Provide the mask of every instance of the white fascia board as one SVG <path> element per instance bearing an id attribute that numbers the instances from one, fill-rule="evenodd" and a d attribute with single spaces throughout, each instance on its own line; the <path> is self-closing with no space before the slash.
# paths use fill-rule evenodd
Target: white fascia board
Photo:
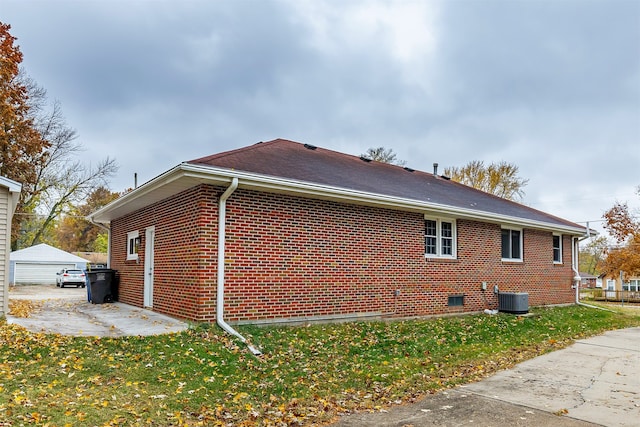
<path id="1" fill-rule="evenodd" d="M 182 163 L 125 194 L 86 217 L 90 222 L 107 225 L 113 219 L 120 216 L 118 212 L 128 213 L 139 208 L 160 200 L 171 195 L 171 194 L 198 184 L 198 182 L 189 182 L 187 178 L 186 181 Z M 209 177 L 205 182 L 211 182 L 213 177 Z"/>
<path id="2" fill-rule="evenodd" d="M 14 193 L 20 193 L 21 191 L 22 185 L 19 183 L 6 177 L 0 176 L 0 185 L 4 186 L 4 187 L 8 188 L 9 192 Z"/>
<path id="3" fill-rule="evenodd" d="M 22 188 L 22 184 L 10 179 L 0 175 L 0 186 L 6 187 L 10 194 L 11 198 L 10 213 L 10 218 L 13 214 L 18 204 Z"/>
<path id="4" fill-rule="evenodd" d="M 541 229 L 575 235 L 584 235 L 584 229 L 574 227 L 558 225 L 540 221 L 535 221 L 504 215 L 428 202 L 354 190 L 308 182 L 217 167 L 182 163 L 119 198 L 87 217 L 92 222 L 107 224 L 113 219 L 200 183 L 222 186 L 229 185 L 235 176 L 239 181 L 239 188 L 307 197 L 400 210 L 442 215 L 463 219 L 469 219 L 498 224 Z"/>
<path id="5" fill-rule="evenodd" d="M 187 175 L 199 176 L 203 173 L 225 177 L 230 183 L 233 176 L 239 178 L 239 188 L 252 189 L 314 197 L 336 201 L 388 208 L 393 209 L 423 212 L 427 211 L 435 215 L 444 215 L 462 219 L 470 219 L 499 224 L 542 229 L 576 235 L 583 235 L 585 231 L 581 228 L 554 224 L 487 212 L 416 200 L 383 195 L 295 180 L 207 166 L 184 164 L 184 168 Z"/>

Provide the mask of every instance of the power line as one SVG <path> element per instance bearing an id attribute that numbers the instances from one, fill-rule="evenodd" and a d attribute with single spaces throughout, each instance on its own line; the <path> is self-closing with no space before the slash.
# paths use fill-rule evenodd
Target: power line
<path id="1" fill-rule="evenodd" d="M 34 217 L 45 218 L 49 215 L 30 213 L 17 212 L 12 215 L 14 216 L 23 216 Z M 72 218 L 85 219 L 86 221 L 87 217 L 86 216 L 72 215 L 68 214 L 64 214 L 60 217 L 68 218 Z"/>

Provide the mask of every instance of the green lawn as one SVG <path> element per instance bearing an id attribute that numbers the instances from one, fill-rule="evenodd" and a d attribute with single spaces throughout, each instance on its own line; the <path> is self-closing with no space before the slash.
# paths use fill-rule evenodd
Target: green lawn
<path id="1" fill-rule="evenodd" d="M 377 409 L 412 400 L 427 393 L 478 379 L 534 356 L 566 346 L 575 339 L 593 335 L 606 330 L 640 325 L 640 315 L 616 313 L 576 306 L 533 309 L 535 315 L 530 317 L 474 315 L 411 321 L 329 324 L 298 327 L 243 327 L 239 330 L 263 348 L 264 355 L 259 359 L 252 356 L 244 347 L 213 325 L 198 325 L 183 333 L 151 337 L 105 338 L 70 337 L 33 333 L 0 319 L 0 426 L 130 425 L 151 426 L 182 425 L 314 425 L 326 423 L 340 412 Z"/>

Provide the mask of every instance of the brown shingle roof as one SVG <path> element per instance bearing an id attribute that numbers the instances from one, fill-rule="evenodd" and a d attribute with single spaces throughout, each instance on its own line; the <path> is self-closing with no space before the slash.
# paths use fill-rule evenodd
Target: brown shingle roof
<path id="1" fill-rule="evenodd" d="M 367 162 L 358 157 L 283 139 L 277 139 L 269 142 L 262 142 L 246 147 L 189 161 L 189 164 L 217 167 L 347 189 L 369 193 L 415 200 L 422 202 L 439 204 L 452 207 L 502 215 L 556 225 L 583 228 L 577 224 L 505 199 L 478 190 L 430 173 L 410 170 L 403 167 L 375 161 Z"/>

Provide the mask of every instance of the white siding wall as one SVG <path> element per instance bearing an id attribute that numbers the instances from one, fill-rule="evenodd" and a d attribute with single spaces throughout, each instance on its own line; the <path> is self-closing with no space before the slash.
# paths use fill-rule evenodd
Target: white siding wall
<path id="1" fill-rule="evenodd" d="M 10 207 L 9 209 L 10 198 L 8 188 L 0 186 L 0 315 L 5 315 L 8 311 L 8 275 L 9 271 L 10 237 Z"/>

